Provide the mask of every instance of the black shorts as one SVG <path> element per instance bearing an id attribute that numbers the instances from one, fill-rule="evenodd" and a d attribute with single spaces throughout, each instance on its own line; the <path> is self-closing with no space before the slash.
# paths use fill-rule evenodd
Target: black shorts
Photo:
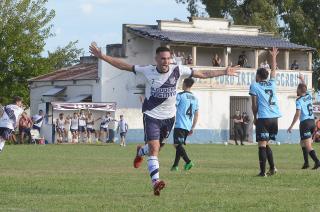
<path id="1" fill-rule="evenodd" d="M 90 133 L 88 132 L 92 133 L 95 133 L 95 129 L 91 128 L 87 128 L 87 132 Z"/>
<path id="2" fill-rule="evenodd" d="M 12 135 L 13 132 L 14 131 L 8 128 L 6 128 L 0 127 L 0 137 L 1 137 L 5 140 L 9 140 L 11 135 Z"/>
<path id="3" fill-rule="evenodd" d="M 100 127 L 100 131 L 108 132 L 108 128 L 102 127 Z"/>
<path id="4" fill-rule="evenodd" d="M 305 120 L 301 122 L 300 123 L 299 127 L 300 131 L 300 136 L 301 140 L 303 140 L 311 138 L 313 134 L 315 131 L 315 123 L 314 119 L 309 119 Z"/>
<path id="5" fill-rule="evenodd" d="M 182 144 L 186 145 L 186 139 L 189 133 L 189 131 L 185 129 L 179 128 L 174 128 L 173 139 L 174 137 L 174 144 Z"/>
<path id="6" fill-rule="evenodd" d="M 86 132 L 86 127 L 84 126 L 79 126 L 78 128 L 79 132 Z"/>
<path id="7" fill-rule="evenodd" d="M 257 120 L 256 129 L 256 141 L 258 142 L 263 141 L 276 140 L 276 138 L 278 131 L 278 118 L 262 118 Z"/>
<path id="8" fill-rule="evenodd" d="M 71 133 L 77 133 L 79 131 L 76 129 L 70 129 Z"/>
<path id="9" fill-rule="evenodd" d="M 39 134 L 41 129 L 41 128 L 35 125 L 34 124 L 32 128 L 39 131 Z"/>
<path id="10" fill-rule="evenodd" d="M 120 137 L 126 137 L 126 132 L 121 132 L 120 135 Z"/>
<path id="11" fill-rule="evenodd" d="M 174 117 L 167 119 L 162 120 L 154 118 L 151 117 L 145 114 L 143 116 L 143 120 L 145 136 L 145 142 L 147 142 L 153 140 L 158 140 L 160 141 L 160 145 L 163 145 L 163 141 L 167 138 L 168 138 L 173 127 L 175 121 L 175 117 Z"/>

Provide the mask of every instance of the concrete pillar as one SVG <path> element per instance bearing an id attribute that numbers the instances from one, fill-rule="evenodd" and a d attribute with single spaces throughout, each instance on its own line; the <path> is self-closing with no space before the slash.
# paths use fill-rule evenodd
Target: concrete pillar
<path id="1" fill-rule="evenodd" d="M 307 69 L 308 71 L 312 71 L 312 52 L 308 51 L 310 52 L 307 52 L 308 58 L 308 62 Z"/>
<path id="2" fill-rule="evenodd" d="M 254 58 L 255 56 L 254 63 L 254 68 L 257 69 L 259 68 L 259 51 L 260 50 L 256 49 L 254 51 Z"/>
<path id="3" fill-rule="evenodd" d="M 224 62 L 224 67 L 228 67 L 229 65 L 228 51 L 229 50 L 227 49 L 231 47 L 226 47 L 225 49 L 224 47 L 224 56 L 223 54 Z"/>
<path id="4" fill-rule="evenodd" d="M 196 66 L 197 64 L 197 48 L 198 47 L 194 46 L 192 48 L 192 60 L 193 64 L 191 65 Z"/>
<path id="5" fill-rule="evenodd" d="M 289 56 L 289 52 L 287 49 L 284 54 L 284 63 L 285 61 L 284 68 L 285 70 L 289 70 L 290 69 Z"/>

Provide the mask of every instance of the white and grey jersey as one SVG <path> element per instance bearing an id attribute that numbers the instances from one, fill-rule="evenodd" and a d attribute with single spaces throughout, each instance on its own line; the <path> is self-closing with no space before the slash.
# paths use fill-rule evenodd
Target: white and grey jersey
<path id="1" fill-rule="evenodd" d="M 179 80 L 183 77 L 184 78 L 191 77 L 193 72 L 188 66 L 176 65 L 169 65 L 169 71 L 165 73 L 161 73 L 157 70 L 156 66 L 151 65 L 145 66 L 141 66 L 135 65 L 133 69 L 134 73 L 139 73 L 143 74 L 146 79 L 146 90 L 145 99 L 142 108 L 143 113 L 153 118 L 160 119 L 160 120 L 167 119 L 174 117 L 176 112 L 176 108 L 175 106 L 177 90 Z"/>
<path id="2" fill-rule="evenodd" d="M 33 125 L 37 127 L 41 128 L 44 118 L 45 117 L 38 114 L 37 114 L 32 117 Z"/>
<path id="3" fill-rule="evenodd" d="M 18 121 L 20 116 L 23 112 L 23 109 L 17 105 L 13 104 L 9 104 L 11 105 L 5 105 L 7 106 L 3 107 L 3 113 L 0 119 L 0 127 L 3 128 L 7 128 L 13 130 L 17 127 Z"/>

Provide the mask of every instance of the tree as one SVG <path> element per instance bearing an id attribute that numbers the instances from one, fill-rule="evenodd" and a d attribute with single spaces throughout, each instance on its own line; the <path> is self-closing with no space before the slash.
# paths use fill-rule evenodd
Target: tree
<path id="1" fill-rule="evenodd" d="M 74 58 L 78 56 L 79 51 L 74 51 L 75 41 L 63 48 L 59 48 L 48 57 L 44 57 L 41 55 L 44 50 L 46 39 L 54 35 L 51 33 L 53 25 L 50 24 L 56 13 L 52 10 L 47 10 L 45 6 L 48 0 L 2 0 L 0 3 L 0 86 L 1 84 L 0 94 L 3 98 L 3 103 L 7 103 L 11 100 L 12 96 L 18 95 L 23 97 L 26 104 L 29 104 L 29 98 L 28 79 L 38 75 L 47 73 L 51 71 L 55 68 L 65 64 L 70 64 L 66 61 L 74 61 Z"/>

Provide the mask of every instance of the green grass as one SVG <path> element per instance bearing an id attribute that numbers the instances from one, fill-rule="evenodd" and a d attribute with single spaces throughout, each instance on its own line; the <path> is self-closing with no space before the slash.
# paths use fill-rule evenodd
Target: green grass
<path id="1" fill-rule="evenodd" d="M 160 176 L 168 184 L 159 197 L 153 196 L 145 161 L 141 169 L 133 169 L 132 162 L 135 151 L 135 145 L 130 145 L 126 148 L 121 148 L 117 145 L 48 145 L 44 146 L 38 145 L 8 145 L 0 156 L 0 211 L 152 211 L 297 211 L 320 211 L 320 204 L 319 200 L 320 192 L 320 171 L 306 170 L 300 170 L 302 163 L 301 151 L 298 145 L 290 145 L 272 146 L 279 173 L 275 177 L 261 178 L 254 176 L 258 173 L 257 146 L 189 145 L 185 147 L 196 166 L 188 172 L 183 171 L 183 163 L 180 163 L 180 172 L 170 172 L 174 154 L 174 148 L 170 145 L 165 146 L 160 156 Z M 319 145 L 315 147 L 320 156 Z"/>

